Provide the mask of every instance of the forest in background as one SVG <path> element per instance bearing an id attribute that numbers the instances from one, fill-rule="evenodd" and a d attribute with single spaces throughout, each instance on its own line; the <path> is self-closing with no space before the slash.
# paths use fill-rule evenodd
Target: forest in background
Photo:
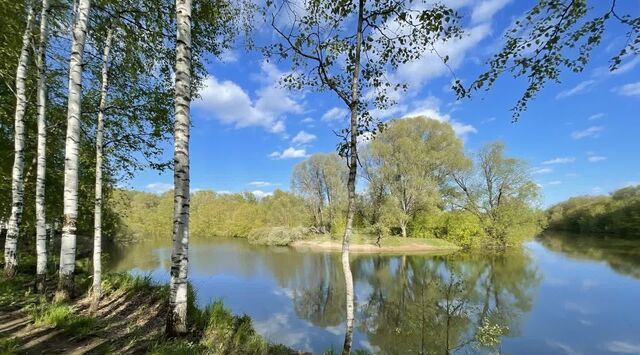
<path id="1" fill-rule="evenodd" d="M 593 234 L 604 234 L 640 238 L 640 185 L 621 188 L 608 195 L 592 196 L 582 196 L 574 197 L 550 207 L 547 211 L 547 221 L 549 229 L 576 233 Z"/>

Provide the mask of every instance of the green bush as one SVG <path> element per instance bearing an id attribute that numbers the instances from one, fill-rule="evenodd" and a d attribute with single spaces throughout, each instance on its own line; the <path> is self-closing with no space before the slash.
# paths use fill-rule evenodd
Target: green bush
<path id="1" fill-rule="evenodd" d="M 463 248 L 472 248 L 480 245 L 486 236 L 481 221 L 474 215 L 470 213 L 462 211 L 455 211 L 432 214 L 426 213 L 419 214 L 409 225 L 409 236 L 419 238 L 433 238 L 442 239 L 453 243 Z"/>
<path id="2" fill-rule="evenodd" d="M 286 246 L 297 240 L 304 239 L 308 232 L 308 228 L 298 227 L 291 228 L 289 227 L 264 227 L 255 229 L 249 232 L 247 238 L 250 243 L 259 245 L 280 246 Z"/>

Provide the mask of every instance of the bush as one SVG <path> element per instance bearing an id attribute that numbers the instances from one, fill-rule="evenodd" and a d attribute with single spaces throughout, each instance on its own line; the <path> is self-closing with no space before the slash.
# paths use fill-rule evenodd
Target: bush
<path id="1" fill-rule="evenodd" d="M 410 236 L 420 238 L 432 238 L 443 239 L 453 243 L 463 248 L 472 248 L 480 245 L 486 236 L 481 221 L 474 215 L 470 213 L 461 211 L 434 214 L 420 213 L 412 222 L 409 227 Z"/>
<path id="2" fill-rule="evenodd" d="M 264 227 L 252 230 L 248 235 L 248 241 L 252 244 L 274 246 L 286 246 L 297 240 L 304 239 L 308 232 L 308 228 L 298 227 L 291 228 L 289 227 Z"/>

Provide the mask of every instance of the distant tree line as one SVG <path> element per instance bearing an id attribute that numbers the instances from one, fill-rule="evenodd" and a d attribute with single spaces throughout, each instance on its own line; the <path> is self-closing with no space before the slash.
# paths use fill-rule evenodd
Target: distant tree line
<path id="1" fill-rule="evenodd" d="M 584 196 L 574 197 L 550 207 L 547 211 L 548 229 L 580 233 L 611 234 L 615 235 L 640 237 L 640 185 L 621 188 L 608 195 L 598 196 Z"/>
<path id="2" fill-rule="evenodd" d="M 464 153 L 462 140 L 457 137 L 449 124 L 421 117 L 392 120 L 383 131 L 361 148 L 362 180 L 366 188 L 357 195 L 357 213 L 354 220 L 355 232 L 383 238 L 390 235 L 409 237 L 445 239 L 463 247 L 504 247 L 516 244 L 525 237 L 533 237 L 540 226 L 541 214 L 537 208 L 538 187 L 530 178 L 527 165 L 523 161 L 505 156 L 503 143 L 486 144 L 475 157 L 469 157 Z M 318 153 L 311 156 L 293 167 L 291 182 L 292 192 L 276 190 L 272 195 L 259 199 L 251 193 L 222 194 L 211 191 L 198 191 L 191 194 L 190 234 L 196 237 L 247 237 L 252 230 L 267 227 L 307 227 L 310 232 L 342 235 L 346 226 L 347 191 L 346 186 L 348 171 L 338 155 Z M 115 211 L 123 217 L 121 235 L 136 238 L 158 235 L 168 236 L 173 210 L 172 194 L 168 192 L 160 195 L 142 192 L 118 190 L 114 192 Z"/>

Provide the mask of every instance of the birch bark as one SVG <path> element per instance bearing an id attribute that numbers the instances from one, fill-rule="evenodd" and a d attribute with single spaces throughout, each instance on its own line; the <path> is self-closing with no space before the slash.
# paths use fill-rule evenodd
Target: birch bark
<path id="1" fill-rule="evenodd" d="M 187 290 L 188 248 L 189 232 L 188 228 L 189 216 L 189 131 L 190 127 L 191 75 L 191 0 L 176 0 L 177 35 L 176 44 L 175 105 L 174 150 L 174 200 L 172 264 L 171 269 L 169 311 L 167 319 L 166 330 L 167 335 L 172 336 L 184 335 L 187 331 Z"/>
<path id="2" fill-rule="evenodd" d="M 64 300 L 69 298 L 73 295 L 76 251 L 76 230 L 78 202 L 78 176 L 81 100 L 82 70 L 82 61 L 87 28 L 87 24 L 90 5 L 90 0 L 80 0 L 78 4 L 77 17 L 73 29 L 73 35 L 70 59 L 68 97 L 67 130 L 65 148 L 65 166 L 63 199 L 64 203 L 64 210 L 61 244 L 59 280 L 58 289 L 56 296 L 57 300 Z"/>
<path id="3" fill-rule="evenodd" d="M 45 53 L 47 41 L 47 19 L 49 8 L 49 4 L 48 0 L 43 0 L 42 5 L 40 21 L 40 38 L 36 61 L 38 73 L 37 86 L 37 129 L 38 133 L 37 148 L 37 170 L 35 203 L 36 221 L 36 252 L 37 256 L 36 265 L 36 291 L 40 293 L 44 292 L 47 268 L 47 238 L 45 204 L 46 152 L 46 87 L 45 64 Z"/>
<path id="4" fill-rule="evenodd" d="M 34 19 L 34 10 L 32 5 L 28 2 L 27 16 L 27 20 L 22 39 L 22 45 L 16 72 L 16 88 L 15 92 L 16 96 L 14 147 L 14 162 L 12 172 L 12 204 L 5 244 L 4 254 L 5 264 L 4 272 L 6 277 L 12 277 L 15 275 L 17 266 L 17 240 L 20 232 L 20 228 L 23 210 L 23 196 L 24 182 L 23 180 L 24 166 L 25 125 L 24 118 L 26 107 L 26 73 L 28 61 L 30 40 Z"/>
<path id="5" fill-rule="evenodd" d="M 102 62 L 102 66 L 101 73 L 102 77 L 99 108 L 96 133 L 96 162 L 95 185 L 94 225 L 93 268 L 93 278 L 91 312 L 95 312 L 98 308 L 101 296 L 101 278 L 102 274 L 101 263 L 102 228 L 102 180 L 103 158 L 103 148 L 104 114 L 106 106 L 108 83 L 108 72 L 109 54 L 111 46 L 113 28 L 109 27 L 105 41 Z"/>
<path id="6" fill-rule="evenodd" d="M 354 65 L 351 87 L 350 123 L 349 162 L 349 172 L 347 185 L 348 189 L 348 204 L 346 225 L 343 238 L 341 259 L 345 278 L 346 300 L 346 325 L 345 338 L 343 346 L 343 355 L 348 355 L 351 351 L 352 345 L 354 314 L 354 293 L 353 278 L 350 266 L 350 238 L 352 234 L 353 221 L 356 208 L 356 182 L 358 158 L 357 152 L 359 88 L 360 62 L 362 42 L 364 4 L 365 0 L 359 0 L 358 7 L 358 13 L 354 59 L 353 65 Z"/>

